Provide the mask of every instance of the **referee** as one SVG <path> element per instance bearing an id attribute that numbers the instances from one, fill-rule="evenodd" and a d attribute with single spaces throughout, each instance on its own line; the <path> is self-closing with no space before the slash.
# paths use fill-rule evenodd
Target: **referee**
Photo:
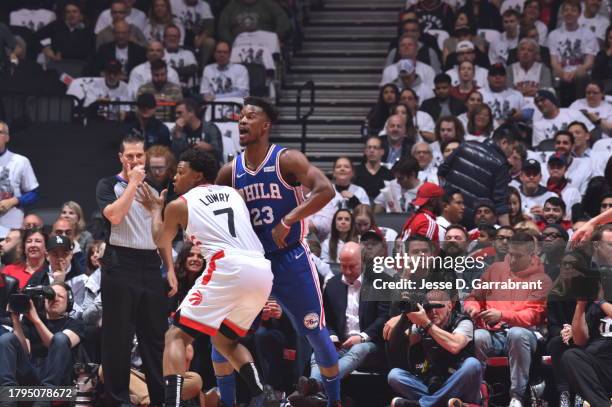
<path id="1" fill-rule="evenodd" d="M 161 260 L 151 234 L 151 215 L 138 201 L 141 188 L 149 187 L 143 182 L 145 175 L 145 161 L 144 140 L 134 135 L 127 135 L 122 140 L 118 156 L 123 168 L 120 173 L 100 180 L 97 185 L 96 196 L 99 208 L 103 214 L 108 233 L 107 244 L 103 259 L 101 287 L 103 315 L 102 324 L 102 361 L 104 372 L 105 401 L 107 406 L 129 405 L 130 352 L 134 333 L 136 333 L 152 406 L 162 406 L 164 398 L 164 387 L 162 377 L 162 359 L 165 333 L 167 329 L 167 302 L 165 298 L 165 284 L 160 271 Z M 159 251 L 169 268 L 170 294 L 174 295 L 176 284 L 170 254 Z"/>

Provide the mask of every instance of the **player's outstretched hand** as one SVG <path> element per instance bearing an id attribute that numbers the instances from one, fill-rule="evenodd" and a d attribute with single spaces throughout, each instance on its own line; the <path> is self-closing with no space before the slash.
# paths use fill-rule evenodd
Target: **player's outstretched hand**
<path id="1" fill-rule="evenodd" d="M 290 230 L 290 228 L 286 226 L 282 220 L 272 229 L 271 234 L 273 239 L 276 245 L 280 248 L 285 248 L 287 245 L 285 240 Z"/>
<path id="2" fill-rule="evenodd" d="M 584 224 L 572 234 L 570 241 L 572 247 L 575 247 L 578 243 L 590 240 L 592 234 L 594 230 L 594 226 L 589 222 L 587 222 Z"/>
<path id="3" fill-rule="evenodd" d="M 178 281 L 175 273 L 174 270 L 168 270 L 167 276 L 167 280 L 170 287 L 170 291 L 168 293 L 168 297 L 172 297 L 177 293 L 178 289 Z"/>
<path id="4" fill-rule="evenodd" d="M 152 187 L 148 183 L 144 182 L 139 189 L 138 196 L 137 194 L 136 200 L 141 204 L 150 212 L 154 212 L 163 208 L 164 203 L 167 190 L 163 190 L 158 197 L 156 193 Z"/>

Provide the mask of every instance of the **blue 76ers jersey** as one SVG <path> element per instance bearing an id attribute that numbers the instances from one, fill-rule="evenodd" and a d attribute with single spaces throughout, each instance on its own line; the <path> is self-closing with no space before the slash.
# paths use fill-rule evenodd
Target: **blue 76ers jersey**
<path id="1" fill-rule="evenodd" d="M 232 169 L 232 186 L 241 191 L 244 195 L 254 230 L 261 242 L 266 253 L 276 252 L 280 249 L 274 242 L 271 235 L 271 231 L 281 220 L 287 214 L 304 200 L 301 187 L 295 187 L 288 184 L 282 177 L 280 169 L 279 158 L 284 148 L 276 145 L 271 145 L 265 158 L 258 168 L 254 172 L 246 168 L 244 152 L 240 154 L 233 160 Z M 292 225 L 290 231 L 285 240 L 288 247 L 299 243 L 303 237 L 304 229 L 303 220 Z"/>

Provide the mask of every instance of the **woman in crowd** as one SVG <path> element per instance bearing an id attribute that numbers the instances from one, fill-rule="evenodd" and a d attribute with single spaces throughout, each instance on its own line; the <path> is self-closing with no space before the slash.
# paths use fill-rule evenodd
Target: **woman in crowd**
<path id="1" fill-rule="evenodd" d="M 478 89 L 475 79 L 475 68 L 474 64 L 470 61 L 467 60 L 460 63 L 458 69 L 459 84 L 455 86 L 451 87 L 450 94 L 453 97 L 463 102 L 466 102 L 469 95 L 474 91 Z"/>
<path id="2" fill-rule="evenodd" d="M 200 249 L 191 242 L 187 240 L 178 254 L 175 261 L 175 270 L 179 287 L 177 293 L 172 302 L 174 303 L 171 312 L 175 311 L 193 285 L 195 281 L 201 274 L 205 267 L 206 263 Z"/>
<path id="3" fill-rule="evenodd" d="M 23 248 L 22 252 L 25 258 L 20 262 L 15 264 L 7 265 L 3 270 L 4 274 L 15 277 L 19 282 L 20 289 L 26 286 L 31 276 L 35 273 L 43 269 L 46 265 L 46 247 L 47 235 L 40 229 L 34 228 L 25 231 L 23 239 Z"/>
<path id="4" fill-rule="evenodd" d="M 570 105 L 570 109 L 582 112 L 595 126 L 599 126 L 604 132 L 610 132 L 612 129 L 612 106 L 605 99 L 605 87 L 600 81 L 592 80 L 587 83 L 585 91 L 586 97 L 575 101 Z"/>
<path id="5" fill-rule="evenodd" d="M 483 103 L 475 107 L 468 115 L 468 120 L 466 140 L 473 140 L 482 142 L 491 136 L 494 128 L 494 118 L 491 109 L 488 105 Z"/>
<path id="6" fill-rule="evenodd" d="M 612 80 L 612 25 L 607 28 L 604 41 L 604 44 L 596 56 L 592 72 L 593 79 L 603 81 L 607 90 L 612 89 L 612 83 L 609 82 Z"/>
<path id="7" fill-rule="evenodd" d="M 454 30 L 449 37 L 444 41 L 442 53 L 443 53 L 443 64 L 446 65 L 447 57 L 457 51 L 456 50 L 457 44 L 462 41 L 471 41 L 482 53 L 486 53 L 486 41 L 476 33 L 475 26 L 468 16 L 466 12 L 458 12 L 455 18 Z"/>
<path id="8" fill-rule="evenodd" d="M 375 220 L 373 209 L 368 205 L 359 205 L 353 209 L 353 215 L 355 222 L 356 233 L 360 236 L 370 230 L 374 230 L 382 236 L 386 242 L 394 242 L 398 233 L 394 230 L 390 228 L 378 227 Z"/>
<path id="9" fill-rule="evenodd" d="M 457 117 L 463 125 L 464 129 L 466 129 L 468 124 L 469 117 L 468 116 L 477 106 L 483 104 L 483 98 L 482 93 L 478 90 L 474 90 L 468 94 L 465 103 L 467 110 L 465 113 L 463 113 Z"/>
<path id="10" fill-rule="evenodd" d="M 371 135 L 376 135 L 384 128 L 386 121 L 390 115 L 392 107 L 399 102 L 399 90 L 397 86 L 393 84 L 385 84 L 380 90 L 378 100 L 374 106 L 371 109 L 367 116 L 368 133 Z"/>
<path id="11" fill-rule="evenodd" d="M 521 27 L 534 25 L 537 30 L 538 34 L 538 42 L 541 46 L 545 44 L 547 39 L 548 33 L 548 29 L 546 25 L 540 20 L 540 16 L 541 8 L 539 0 L 526 0 L 523 7 L 523 12 L 522 16 Z"/>
<path id="12" fill-rule="evenodd" d="M 73 239 L 79 246 L 82 250 L 86 250 L 93 240 L 92 234 L 86 230 L 86 225 L 83 212 L 81 207 L 76 201 L 68 201 L 63 204 L 60 217 L 67 220 L 73 224 L 76 234 Z"/>
<path id="13" fill-rule="evenodd" d="M 364 204 L 369 204 L 369 198 L 366 191 L 361 187 L 352 183 L 352 179 L 354 174 L 352 161 L 347 157 L 338 157 L 334 165 L 333 174 L 333 185 L 336 192 L 336 198 L 329 202 L 337 208 L 346 208 L 351 209 L 361 203 Z"/>
<path id="14" fill-rule="evenodd" d="M 434 130 L 435 124 L 433 118 L 427 113 L 419 110 L 419 97 L 413 89 L 409 88 L 404 88 L 400 94 L 400 102 L 407 106 L 412 116 L 412 124 L 417 136 L 422 138 L 425 141 L 430 142 L 434 141 Z"/>
<path id="15" fill-rule="evenodd" d="M 521 197 L 519 192 L 516 188 L 512 187 L 508 187 L 509 195 L 510 219 L 510 225 L 515 226 L 519 223 L 529 219 L 528 217 L 523 214 L 522 209 L 522 202 Z"/>
<path id="16" fill-rule="evenodd" d="M 459 147 L 460 143 L 460 142 L 455 140 L 451 140 L 446 142 L 441 142 L 440 145 L 441 153 L 442 151 L 443 160 L 445 160 L 451 155 L 453 151 Z"/>
<path id="17" fill-rule="evenodd" d="M 355 228 L 355 220 L 351 211 L 346 209 L 339 209 L 334 215 L 332 222 L 330 237 L 324 241 L 321 246 L 321 260 L 328 263 L 338 263 L 338 256 L 342 249 L 345 243 L 350 241 L 357 242 L 358 240 L 357 234 Z"/>
<path id="18" fill-rule="evenodd" d="M 168 0 L 153 0 L 143 32 L 147 42 L 156 41 L 163 42 L 165 28 L 170 25 L 174 25 L 178 27 L 181 34 L 180 45 L 182 46 L 184 42 L 185 34 L 184 28 L 178 19 L 173 16 L 170 1 Z"/>

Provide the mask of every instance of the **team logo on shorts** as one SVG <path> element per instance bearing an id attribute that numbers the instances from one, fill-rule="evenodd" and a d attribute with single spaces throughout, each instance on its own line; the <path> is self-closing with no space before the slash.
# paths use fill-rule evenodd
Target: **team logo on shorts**
<path id="1" fill-rule="evenodd" d="M 188 300 L 192 306 L 196 306 L 200 304 L 201 303 L 203 298 L 201 292 L 199 291 L 194 291 L 190 296 Z"/>
<path id="2" fill-rule="evenodd" d="M 308 313 L 304 318 L 304 326 L 308 329 L 316 329 L 319 325 L 319 316 L 318 314 L 313 312 L 314 313 Z"/>

